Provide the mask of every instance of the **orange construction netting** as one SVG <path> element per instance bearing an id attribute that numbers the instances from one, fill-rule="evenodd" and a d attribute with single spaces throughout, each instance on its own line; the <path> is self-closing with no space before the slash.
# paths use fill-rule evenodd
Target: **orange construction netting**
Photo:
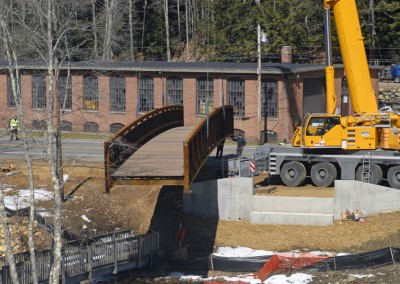
<path id="1" fill-rule="evenodd" d="M 327 256 L 318 256 L 310 253 L 304 252 L 305 253 L 287 254 L 276 254 L 271 257 L 258 272 L 251 274 L 246 274 L 245 277 L 253 276 L 254 279 L 260 279 L 263 283 L 272 273 L 280 271 L 289 271 L 292 269 L 299 269 L 308 266 L 310 266 L 327 259 L 331 257 Z M 243 280 L 225 281 L 234 284 L 238 284 L 249 283 L 244 278 Z M 208 281 L 207 284 L 216 284 L 221 283 L 220 281 Z"/>

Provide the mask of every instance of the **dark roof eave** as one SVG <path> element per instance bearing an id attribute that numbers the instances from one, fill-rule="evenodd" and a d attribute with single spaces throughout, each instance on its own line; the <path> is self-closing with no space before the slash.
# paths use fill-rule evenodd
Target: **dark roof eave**
<path id="1" fill-rule="evenodd" d="M 209 73 L 242 74 L 257 75 L 257 63 L 236 63 L 214 62 L 88 62 L 84 62 L 73 62 L 69 64 L 64 63 L 61 69 L 71 68 L 69 69 L 82 71 L 89 70 L 115 71 L 130 72 L 157 72 L 180 73 L 201 73 L 205 74 Z M 263 63 L 261 69 L 262 74 L 282 75 L 324 70 L 324 65 L 318 64 L 304 64 L 282 63 Z M 47 69 L 47 65 L 42 62 L 19 62 L 19 69 L 31 70 Z M 4 60 L 0 64 L 0 69 L 7 69 L 8 64 Z"/>

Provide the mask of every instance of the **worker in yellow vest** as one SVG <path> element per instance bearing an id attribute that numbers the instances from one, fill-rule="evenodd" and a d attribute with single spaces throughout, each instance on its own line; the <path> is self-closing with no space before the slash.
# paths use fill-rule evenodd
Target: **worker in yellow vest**
<path id="1" fill-rule="evenodd" d="M 10 132 L 11 138 L 10 136 L 10 141 L 12 141 L 15 134 L 16 140 L 19 140 L 18 135 L 18 131 L 20 127 L 20 123 L 17 117 L 15 115 L 10 121 Z"/>

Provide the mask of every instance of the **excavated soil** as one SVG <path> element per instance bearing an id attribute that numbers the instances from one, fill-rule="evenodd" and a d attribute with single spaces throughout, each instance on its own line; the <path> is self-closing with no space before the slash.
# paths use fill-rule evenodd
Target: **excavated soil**
<path id="1" fill-rule="evenodd" d="M 366 223 L 351 221 L 336 221 L 330 226 L 257 225 L 241 221 L 226 221 L 201 217 L 195 217 L 182 212 L 182 188 L 175 186 L 114 186 L 109 195 L 104 192 L 104 175 L 102 163 L 76 163 L 72 165 L 64 162 L 64 174 L 71 175 L 65 186 L 65 195 L 72 193 L 73 198 L 67 199 L 63 207 L 63 222 L 66 229 L 78 234 L 83 224 L 87 225 L 91 231 L 96 229 L 96 235 L 119 229 L 133 228 L 135 235 L 157 230 L 160 234 L 160 245 L 166 256 L 170 256 L 178 247 L 176 233 L 181 223 L 186 225 L 187 235 L 185 242 L 188 246 L 188 258 L 206 255 L 223 246 L 240 246 L 256 249 L 282 252 L 295 249 L 300 250 L 312 250 L 355 253 L 366 252 L 390 246 L 400 248 L 400 212 L 391 212 L 369 216 Z M 277 196 L 331 197 L 335 194 L 333 188 L 316 188 L 310 184 L 297 188 L 289 188 L 281 185 L 277 182 L 271 183 L 267 180 L 267 175 L 263 173 L 255 179 L 255 194 Z M 344 283 L 334 277 L 341 277 L 350 283 L 399 283 L 390 281 L 396 279 L 399 271 L 397 265 L 372 270 L 382 278 L 384 274 L 386 279 L 373 278 L 375 282 L 360 282 L 356 279 L 348 279 L 348 275 L 337 272 L 319 273 L 314 283 Z M 26 166 L 23 161 L 1 161 L 3 167 L 12 164 L 17 169 L 12 175 L 2 176 L 2 183 L 12 185 L 15 190 L 27 187 Z M 51 188 L 48 166 L 46 162 L 34 162 L 35 188 Z M 52 210 L 53 203 L 49 201 L 40 201 L 36 206 L 42 210 Z M 216 275 L 220 272 L 210 272 L 210 275 Z M 369 273 L 363 270 L 362 274 Z"/>

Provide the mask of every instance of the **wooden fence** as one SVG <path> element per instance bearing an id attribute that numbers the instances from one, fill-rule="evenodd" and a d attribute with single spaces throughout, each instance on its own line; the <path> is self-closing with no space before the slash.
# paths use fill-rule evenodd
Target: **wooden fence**
<path id="1" fill-rule="evenodd" d="M 61 282 L 66 284 L 75 283 L 85 280 L 91 280 L 105 275 L 114 274 L 130 269 L 141 268 L 151 264 L 152 257 L 159 252 L 159 234 L 156 232 L 144 235 L 134 236 L 124 231 L 122 232 L 94 238 L 88 246 L 84 247 L 78 242 L 72 242 L 65 245 L 62 253 Z M 47 283 L 51 266 L 52 255 L 50 250 L 37 252 L 36 257 L 37 273 L 40 283 Z M 27 284 L 32 283 L 31 274 L 31 265 L 29 253 L 22 253 L 14 256 L 16 261 L 19 279 L 21 284 Z M 12 284 L 9 267 L 5 258 L 0 258 L 0 284 Z"/>

